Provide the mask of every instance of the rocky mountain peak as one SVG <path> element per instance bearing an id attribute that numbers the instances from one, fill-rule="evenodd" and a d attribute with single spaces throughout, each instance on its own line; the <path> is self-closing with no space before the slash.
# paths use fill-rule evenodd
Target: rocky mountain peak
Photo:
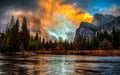
<path id="1" fill-rule="evenodd" d="M 106 23 L 108 23 L 115 19 L 115 16 L 104 14 L 105 15 L 97 13 L 94 15 L 94 18 L 92 24 L 99 26 L 101 26 L 105 24 Z"/>

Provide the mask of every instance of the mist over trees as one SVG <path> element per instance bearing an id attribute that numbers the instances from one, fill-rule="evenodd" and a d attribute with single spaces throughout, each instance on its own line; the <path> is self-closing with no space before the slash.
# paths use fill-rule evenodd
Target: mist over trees
<path id="1" fill-rule="evenodd" d="M 62 40 L 62 38 L 58 39 L 60 40 L 51 41 L 53 40 L 46 41 L 43 37 L 42 39 L 40 35 L 39 37 L 39 33 L 35 33 L 37 34 L 35 36 L 31 36 L 30 33 L 30 32 L 27 26 L 28 26 L 27 19 L 24 17 L 21 23 L 19 19 L 16 19 L 15 21 L 14 17 L 12 17 L 9 24 L 9 28 L 8 26 L 5 33 L 0 33 L 0 50 L 3 52 L 14 52 L 28 50 L 54 50 L 52 51 L 61 50 L 94 50 L 103 49 L 107 50 L 112 49 L 120 49 L 120 31 L 119 29 L 115 29 L 114 24 L 113 25 L 112 31 L 113 32 L 109 33 L 105 30 L 104 32 L 98 32 L 98 35 L 91 39 L 92 40 L 81 38 L 79 38 L 73 41 L 74 42 L 69 42 L 65 40 Z"/>

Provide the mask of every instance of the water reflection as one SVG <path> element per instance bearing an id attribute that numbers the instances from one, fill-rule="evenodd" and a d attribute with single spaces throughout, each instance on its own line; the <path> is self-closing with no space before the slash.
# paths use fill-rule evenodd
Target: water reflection
<path id="1" fill-rule="evenodd" d="M 69 75 L 74 73 L 75 72 L 74 69 L 74 65 L 72 65 L 76 62 L 72 61 L 72 62 L 65 61 L 70 59 L 64 56 L 59 57 L 61 56 L 57 57 L 59 58 L 51 58 L 49 62 L 49 66 L 50 65 L 48 70 L 48 74 L 51 75 Z"/>
<path id="2" fill-rule="evenodd" d="M 96 57 L 80 56 L 68 56 L 60 55 L 62 56 L 54 55 L 45 56 L 43 55 L 39 55 L 35 56 L 20 56 L 14 57 L 16 56 L 0 56 L 0 75 L 120 75 L 120 57 Z M 107 62 L 108 61 L 110 62 Z"/>

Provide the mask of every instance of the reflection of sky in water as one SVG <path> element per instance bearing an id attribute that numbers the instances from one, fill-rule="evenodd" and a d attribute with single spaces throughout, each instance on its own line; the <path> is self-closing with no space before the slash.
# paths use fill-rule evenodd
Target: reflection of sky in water
<path id="1" fill-rule="evenodd" d="M 56 58 L 52 59 L 54 58 L 50 59 L 49 64 L 50 66 L 48 70 L 48 74 L 51 75 L 66 75 L 74 73 L 74 64 L 73 66 L 74 62 L 75 61 L 71 62 L 65 61 L 70 59 L 69 58 L 63 57 L 59 57 L 57 58 Z"/>

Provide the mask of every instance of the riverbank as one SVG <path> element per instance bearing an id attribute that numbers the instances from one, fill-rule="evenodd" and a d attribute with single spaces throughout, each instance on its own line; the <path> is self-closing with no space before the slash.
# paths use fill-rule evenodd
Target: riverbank
<path id="1" fill-rule="evenodd" d="M 61 50 L 57 51 L 49 50 L 34 50 L 30 51 L 18 52 L 13 53 L 16 55 L 35 55 L 39 54 L 50 55 L 80 55 L 93 56 L 120 56 L 120 50 Z"/>

